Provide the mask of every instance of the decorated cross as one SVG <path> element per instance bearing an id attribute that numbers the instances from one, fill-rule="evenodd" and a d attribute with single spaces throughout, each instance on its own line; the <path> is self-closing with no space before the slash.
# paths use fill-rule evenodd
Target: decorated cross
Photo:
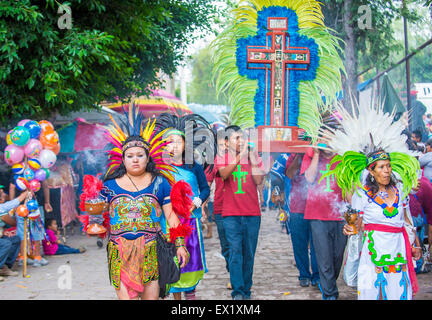
<path id="1" fill-rule="evenodd" d="M 298 89 L 301 81 L 314 80 L 319 63 L 318 46 L 314 39 L 299 34 L 298 19 L 297 14 L 291 9 L 284 7 L 270 7 L 258 12 L 257 25 L 257 35 L 237 40 L 237 63 L 239 74 L 258 81 L 258 87 L 255 97 L 255 123 L 258 128 L 273 128 L 269 136 L 271 140 L 295 140 L 298 135 L 285 130 L 298 129 L 298 124 L 300 93 Z"/>
<path id="2" fill-rule="evenodd" d="M 267 25 L 269 39 L 271 46 L 247 46 L 247 56 L 248 68 L 253 69 L 265 69 L 269 76 L 266 76 L 266 80 L 265 87 L 270 86 L 270 98 L 266 101 L 265 116 L 265 125 L 288 126 L 288 107 L 284 100 L 289 100 L 289 70 L 307 70 L 310 63 L 310 52 L 308 47 L 290 47 L 290 38 L 288 33 L 286 33 L 288 24 L 287 18 L 268 18 L 268 27 Z M 270 123 L 267 123 L 267 113 L 270 113 Z M 266 81 L 270 77 L 270 84 Z"/>
<path id="3" fill-rule="evenodd" d="M 237 194 L 245 194 L 245 193 L 242 189 L 242 183 L 245 183 L 246 181 L 246 177 L 248 174 L 248 172 L 242 172 L 241 169 L 241 164 L 237 165 L 237 171 L 235 171 L 231 174 L 233 174 L 234 183 L 236 180 L 238 185 L 238 190 L 234 193 Z"/>

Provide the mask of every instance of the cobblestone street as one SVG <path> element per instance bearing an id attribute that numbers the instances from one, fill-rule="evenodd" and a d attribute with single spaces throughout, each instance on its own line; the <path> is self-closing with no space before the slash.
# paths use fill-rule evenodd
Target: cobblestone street
<path id="1" fill-rule="evenodd" d="M 73 247 L 84 245 L 88 250 L 83 254 L 46 257 L 50 263 L 46 266 L 36 268 L 29 265 L 27 270 L 28 278 L 22 278 L 22 267 L 15 266 L 14 269 L 20 272 L 19 276 L 6 278 L 0 285 L 0 295 L 2 299 L 67 300 L 71 299 L 102 300 L 117 299 L 113 288 L 109 283 L 107 269 L 105 242 L 103 248 L 97 248 L 96 238 L 89 238 L 80 234 L 77 227 L 74 235 L 68 235 L 67 244 Z M 252 290 L 252 299 L 263 300 L 321 300 L 321 294 L 318 288 L 313 287 L 301 288 L 298 283 L 298 272 L 295 265 L 290 237 L 285 232 L 281 232 L 281 227 L 276 218 L 276 211 L 268 211 L 263 213 L 254 271 L 254 282 Z M 207 266 L 209 271 L 197 287 L 196 300 L 231 300 L 230 291 L 226 287 L 229 280 L 229 276 L 225 269 L 225 262 L 220 253 L 220 248 L 215 225 L 213 231 L 213 237 L 205 240 Z M 427 300 L 432 299 L 432 273 L 418 275 L 420 291 L 414 299 Z M 345 285 L 341 273 L 338 283 L 341 300 L 353 300 L 357 299 L 355 290 Z M 66 281 L 69 274 L 71 278 L 71 282 Z"/>

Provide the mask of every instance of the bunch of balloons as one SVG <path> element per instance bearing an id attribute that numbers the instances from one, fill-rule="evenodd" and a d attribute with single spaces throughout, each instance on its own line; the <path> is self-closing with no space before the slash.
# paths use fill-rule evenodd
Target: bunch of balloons
<path id="1" fill-rule="evenodd" d="M 39 191 L 41 187 L 41 182 L 48 178 L 50 173 L 49 169 L 55 164 L 60 148 L 59 137 L 52 124 L 48 120 L 37 121 L 26 119 L 18 122 L 17 126 L 8 132 L 6 139 L 8 145 L 4 151 L 4 159 L 6 163 L 12 167 L 16 187 L 21 191 L 28 189 L 35 192 Z"/>

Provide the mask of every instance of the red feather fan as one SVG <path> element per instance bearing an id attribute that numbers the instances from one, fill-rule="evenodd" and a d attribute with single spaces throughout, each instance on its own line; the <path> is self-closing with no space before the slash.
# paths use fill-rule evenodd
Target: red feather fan
<path id="1" fill-rule="evenodd" d="M 169 234 L 170 242 L 173 243 L 177 237 L 183 237 L 185 238 L 189 236 L 192 232 L 193 228 L 188 224 L 179 224 L 177 227 L 169 229 Z"/>
<path id="2" fill-rule="evenodd" d="M 87 232 L 87 230 L 89 222 L 89 216 L 87 215 L 79 215 L 78 217 L 79 221 L 83 224 L 83 231 L 86 232 Z"/>
<path id="3" fill-rule="evenodd" d="M 191 187 L 188 183 L 183 180 L 180 180 L 173 186 L 170 195 L 171 202 L 173 210 L 177 215 L 190 220 L 191 213 L 191 209 L 193 204 L 191 198 L 193 194 Z"/>

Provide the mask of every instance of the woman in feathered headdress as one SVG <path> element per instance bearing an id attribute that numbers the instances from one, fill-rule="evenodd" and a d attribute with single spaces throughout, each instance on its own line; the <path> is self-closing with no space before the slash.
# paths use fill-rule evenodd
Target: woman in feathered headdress
<path id="1" fill-rule="evenodd" d="M 175 299 L 181 299 L 181 293 L 184 292 L 187 299 L 194 299 L 196 287 L 207 271 L 201 227 L 201 205 L 208 198 L 210 191 L 204 171 L 212 162 L 214 158 L 212 154 L 216 151 L 214 134 L 208 122 L 200 116 L 195 114 L 179 117 L 175 115 L 164 113 L 157 118 L 156 124 L 159 129 L 165 131 L 164 135 L 169 143 L 167 147 L 167 152 L 169 156 L 166 160 L 175 167 L 174 178 L 177 183 L 186 183 L 191 186 L 193 195 L 192 198 L 193 206 L 190 208 L 191 216 L 189 223 L 193 229 L 192 233 L 186 240 L 186 247 L 190 254 L 190 263 L 185 267 L 181 269 L 181 276 L 179 281 L 171 286 L 170 292 L 174 294 Z"/>
<path id="2" fill-rule="evenodd" d="M 359 211 L 360 217 L 357 221 L 358 230 L 363 224 L 363 245 L 358 270 L 358 299 L 411 299 L 418 289 L 412 258 L 419 258 L 420 254 L 417 236 L 413 247 L 404 225 L 410 224 L 405 199 L 412 188 L 417 185 L 417 173 L 420 168 L 417 160 L 407 146 L 402 132 L 404 127 L 401 121 L 394 122 L 394 115 L 384 113 L 381 107 L 375 109 L 371 106 L 352 111 L 352 116 L 342 107 L 338 106 L 338 110 L 342 116 L 341 128 L 337 130 L 330 129 L 324 133 L 329 148 L 337 154 L 332 161 L 337 166 L 326 175 L 334 174 L 345 197 L 352 197 L 351 202 L 352 208 Z M 352 235 L 353 228 L 348 225 L 344 227 L 344 234 Z"/>
<path id="3" fill-rule="evenodd" d="M 167 143 L 162 137 L 163 132 L 155 134 L 155 121 L 148 121 L 145 125 L 143 115 L 136 111 L 134 106 L 129 109 L 129 115 L 123 122 L 124 130 L 112 119 L 114 125 L 109 128 L 107 137 L 113 148 L 109 151 L 108 168 L 101 194 L 109 204 L 110 236 L 107 247 L 110 282 L 115 287 L 118 299 L 133 299 L 139 297 L 143 299 L 157 299 L 161 291 L 165 292 L 165 284 L 160 277 L 160 271 L 163 267 L 157 254 L 157 234 L 170 232 L 170 241 L 176 243 L 177 253 L 177 258 L 183 268 L 188 262 L 189 255 L 184 245 L 185 238 L 190 232 L 189 226 L 181 224 L 179 218 L 173 210 L 174 205 L 170 199 L 171 187 L 174 181 L 172 175 L 174 170 L 171 166 L 164 163 L 162 156 Z M 166 231 L 166 221 L 170 228 Z"/>

